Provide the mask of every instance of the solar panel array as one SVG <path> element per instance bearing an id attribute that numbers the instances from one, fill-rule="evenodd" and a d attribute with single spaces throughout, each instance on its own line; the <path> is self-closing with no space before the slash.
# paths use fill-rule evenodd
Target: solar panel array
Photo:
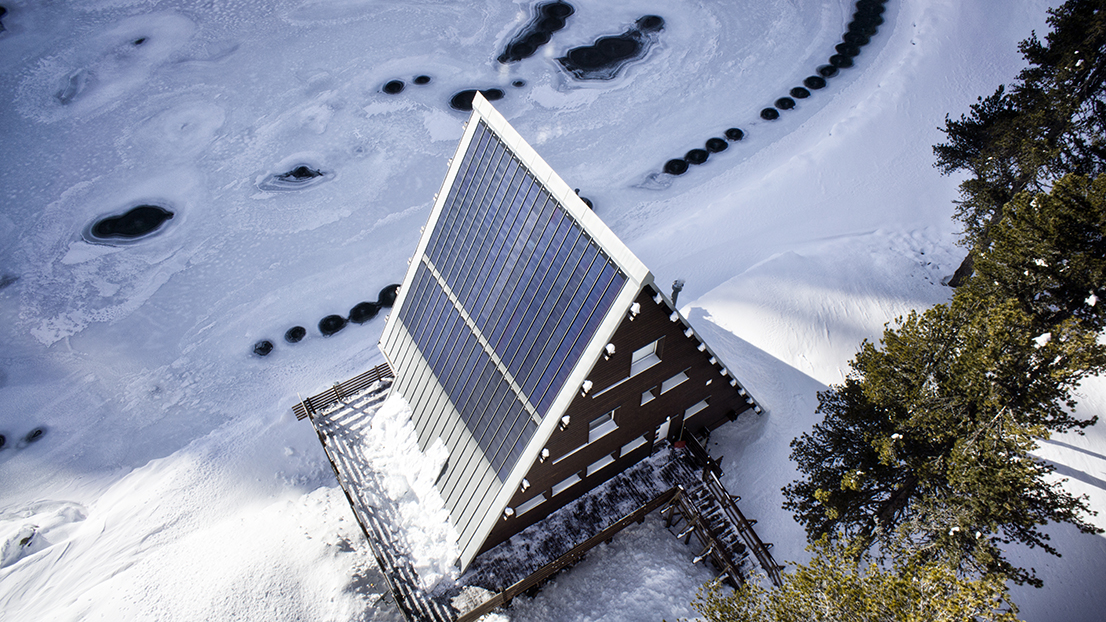
<path id="1" fill-rule="evenodd" d="M 538 426 L 627 279 L 597 244 L 488 127 L 480 120 L 446 199 L 398 316 L 501 481 L 505 479 Z"/>

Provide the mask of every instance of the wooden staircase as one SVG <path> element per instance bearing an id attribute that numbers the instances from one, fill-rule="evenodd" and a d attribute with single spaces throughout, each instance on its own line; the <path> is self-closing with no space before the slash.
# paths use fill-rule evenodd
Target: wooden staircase
<path id="1" fill-rule="evenodd" d="M 662 511 L 667 527 L 688 545 L 694 536 L 703 548 L 694 559 L 694 563 L 709 559 L 718 571 L 721 580 L 735 587 L 744 581 L 744 567 L 751 552 L 757 560 L 762 570 L 776 586 L 781 585 L 780 572 L 781 568 L 770 555 L 771 543 L 763 543 L 753 528 L 756 521 L 747 519 L 737 506 L 738 497 L 729 493 L 718 479 L 721 469 L 716 462 L 709 458 L 703 469 L 702 481 L 687 487 L 681 485 L 677 494 Z M 684 438 L 692 455 L 700 458 L 708 454 L 695 438 Z"/>

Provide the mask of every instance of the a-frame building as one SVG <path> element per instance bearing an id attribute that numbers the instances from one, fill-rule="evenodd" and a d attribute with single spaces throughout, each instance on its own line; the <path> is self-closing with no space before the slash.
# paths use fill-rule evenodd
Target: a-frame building
<path id="1" fill-rule="evenodd" d="M 422 450 L 441 438 L 450 454 L 437 484 L 458 535 L 462 570 L 477 556 L 650 455 L 656 442 L 712 429 L 756 405 L 720 360 L 697 336 L 654 283 L 650 272 L 486 100 L 479 95 L 389 317 L 380 344 L 395 377 L 393 388 L 409 402 Z"/>

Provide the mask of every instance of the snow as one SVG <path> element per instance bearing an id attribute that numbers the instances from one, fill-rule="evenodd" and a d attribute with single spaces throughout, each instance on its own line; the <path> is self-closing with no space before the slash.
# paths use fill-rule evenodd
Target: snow
<path id="1" fill-rule="evenodd" d="M 851 68 L 773 123 L 756 114 L 825 61 L 849 19 L 851 2 L 775 0 L 742 5 L 675 0 L 579 1 L 566 27 L 533 57 L 503 68 L 493 60 L 529 16 L 528 3 L 506 0 L 459 3 L 387 0 L 113 0 L 45 2 L 1 0 L 7 10 L 0 35 L 0 158 L 0 431 L 9 441 L 0 452 L 0 610 L 11 620 L 137 619 L 398 620 L 314 432 L 288 412 L 293 402 L 383 361 L 376 347 L 386 314 L 323 339 L 314 326 L 400 281 L 466 118 L 446 105 L 458 89 L 498 87 L 506 92 L 496 106 L 653 271 L 661 286 L 684 278 L 680 310 L 766 411 L 716 432 L 710 450 L 725 457 L 726 483 L 780 561 L 805 559 L 803 532 L 780 508 L 780 488 L 795 477 L 787 442 L 815 423 L 816 392 L 841 379 L 859 342 L 908 310 L 948 300 L 942 282 L 960 261 L 953 207 L 958 179 L 939 176 L 931 152 L 946 112 L 955 116 L 1021 69 L 1016 42 L 1045 28 L 1045 10 L 1055 0 L 891 0 L 880 31 Z M 641 620 L 693 615 L 687 604 L 709 573 L 652 518 L 596 550 L 532 599 L 521 598 L 501 617 L 520 620 Z M 1063 558 L 1016 552 L 1042 574 L 1047 588 L 1014 590 L 1025 620 L 1098 620 L 1105 605 L 1106 538 L 1058 526 L 1049 530 Z M 609 82 L 578 85 L 556 68 L 555 55 L 625 28 L 649 12 L 667 21 L 649 55 Z M 1106 508 L 1106 434 L 1101 423 L 1086 433 L 1045 440 L 1037 453 L 1100 511 Z M 81 234 L 93 221 L 143 203 L 161 204 L 176 214 L 157 234 L 125 244 L 89 244 Z M 654 175 L 665 163 L 735 125 L 748 137 L 677 179 Z M 299 190 L 264 190 L 263 181 L 302 163 L 327 175 Z M 1106 381 L 1086 381 L 1078 409 L 1085 416 L 1106 413 Z M 280 337 L 295 324 L 309 328 L 306 340 L 292 346 Z M 383 94 L 382 84 L 397 77 L 408 84 L 400 95 Z M 265 359 L 249 354 L 260 338 L 277 345 Z M 36 442 L 18 442 L 36 427 L 46 431 Z M 401 469 L 408 485 L 426 480 Z M 426 545 L 427 561 L 445 553 Z"/>
<path id="2" fill-rule="evenodd" d="M 379 509 L 386 507 L 390 510 L 390 525 L 404 540 L 404 549 L 425 590 L 430 591 L 444 578 L 449 583 L 458 576 L 453 562 L 459 557 L 458 535 L 449 520 L 449 514 L 443 499 L 434 485 L 448 458 L 448 450 L 440 439 L 423 452 L 419 450 L 417 433 L 413 424 L 409 404 L 397 393 L 393 393 L 373 412 L 367 428 L 359 428 L 359 443 L 354 443 L 361 463 L 377 475 L 372 485 L 361 485 L 360 492 L 372 507 Z"/>

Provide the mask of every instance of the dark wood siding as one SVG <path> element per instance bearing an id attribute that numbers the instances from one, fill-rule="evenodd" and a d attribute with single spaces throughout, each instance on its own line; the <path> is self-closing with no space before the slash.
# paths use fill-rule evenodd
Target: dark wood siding
<path id="1" fill-rule="evenodd" d="M 540 494 L 548 500 L 525 514 L 501 520 L 481 549 L 491 548 L 649 455 L 659 427 L 670 417 L 669 438 L 676 439 L 684 426 L 692 433 L 715 428 L 750 407 L 731 383 L 732 375 L 722 376 L 720 362 L 710 363 L 711 353 L 698 350 L 699 338 L 684 334 L 687 327 L 680 319 L 671 321 L 673 310 L 665 301 L 654 303 L 655 290 L 646 286 L 636 299 L 641 311 L 634 319 L 624 318 L 613 336 L 615 355 L 597 360 L 588 378 L 593 383 L 588 395 L 578 395 L 568 407 L 569 425 L 554 432 L 546 445 L 550 457 L 534 464 L 526 476 L 530 486 L 524 491 L 517 491 L 509 506 L 517 508 Z M 658 339 L 660 362 L 632 377 L 630 373 L 632 353 Z M 588 445 L 589 422 L 615 409 L 617 428 Z M 661 395 L 662 382 L 681 373 L 688 375 L 686 381 Z M 582 480 L 559 494 L 552 496 L 552 487 L 574 475 L 579 475 Z M 616 460 L 589 476 L 586 468 L 607 455 Z M 709 406 L 683 421 L 685 410 L 706 398 Z M 619 453 L 622 447 L 644 435 L 646 442 L 626 455 Z M 655 388 L 656 399 L 641 405 L 642 393 Z"/>

